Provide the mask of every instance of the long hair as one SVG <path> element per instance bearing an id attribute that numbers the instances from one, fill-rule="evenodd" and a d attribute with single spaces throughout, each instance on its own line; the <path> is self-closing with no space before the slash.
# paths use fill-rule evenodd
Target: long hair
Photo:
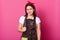
<path id="1" fill-rule="evenodd" d="M 34 10 L 32 15 L 34 16 L 34 22 L 35 24 L 36 14 L 36 9 L 34 4 L 30 2 L 28 2 L 25 6 L 25 14 L 26 12 L 25 16 L 27 20 L 27 16 L 28 14 L 26 10 L 27 6 L 31 6 Z"/>

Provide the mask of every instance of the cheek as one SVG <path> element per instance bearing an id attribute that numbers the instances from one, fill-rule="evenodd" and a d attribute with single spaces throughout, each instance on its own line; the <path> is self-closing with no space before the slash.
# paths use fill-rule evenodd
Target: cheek
<path id="1" fill-rule="evenodd" d="M 29 13 L 28 9 L 26 12 Z"/>
<path id="2" fill-rule="evenodd" d="M 30 11 L 33 13 L 33 10 Z"/>

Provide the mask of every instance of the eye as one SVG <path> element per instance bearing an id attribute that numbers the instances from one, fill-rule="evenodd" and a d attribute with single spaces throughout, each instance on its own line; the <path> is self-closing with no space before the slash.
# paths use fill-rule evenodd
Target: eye
<path id="1" fill-rule="evenodd" d="M 32 10 L 32 8 L 29 9 Z"/>

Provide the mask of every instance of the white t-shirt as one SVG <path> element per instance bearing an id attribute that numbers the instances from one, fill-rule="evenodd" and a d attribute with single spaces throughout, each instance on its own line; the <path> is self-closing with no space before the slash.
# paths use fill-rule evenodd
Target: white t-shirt
<path id="1" fill-rule="evenodd" d="M 24 22 L 25 16 L 21 16 L 19 19 L 19 23 L 24 24 Z M 41 22 L 41 21 L 39 17 L 36 17 L 36 24 L 42 23 Z"/>

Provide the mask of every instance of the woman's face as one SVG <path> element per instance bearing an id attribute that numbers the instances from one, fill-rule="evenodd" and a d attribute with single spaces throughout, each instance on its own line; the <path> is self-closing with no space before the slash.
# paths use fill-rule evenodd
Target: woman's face
<path id="1" fill-rule="evenodd" d="M 34 10 L 33 9 L 31 6 L 27 6 L 26 10 L 28 14 L 28 15 L 32 15 Z"/>

